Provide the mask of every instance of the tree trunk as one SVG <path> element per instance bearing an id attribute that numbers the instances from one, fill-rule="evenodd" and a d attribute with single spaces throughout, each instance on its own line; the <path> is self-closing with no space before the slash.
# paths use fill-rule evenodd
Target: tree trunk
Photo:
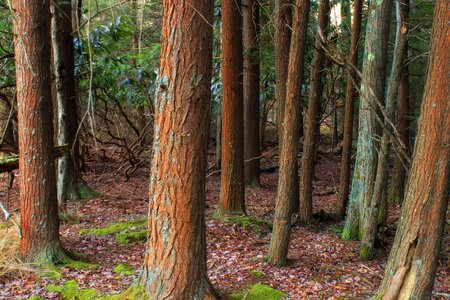
<path id="1" fill-rule="evenodd" d="M 409 147 L 409 123 L 407 117 L 409 109 L 409 75 L 408 66 L 406 63 L 402 69 L 399 89 L 398 94 L 397 116 L 396 121 L 397 130 L 400 135 L 400 139 L 407 148 L 406 152 Z M 403 201 L 405 189 L 405 183 L 407 175 L 407 165 L 398 154 L 395 154 L 393 164 L 392 175 L 388 192 L 388 201 L 392 203 L 400 203 Z M 406 61 L 407 57 L 408 47 L 406 44 L 404 57 Z"/>
<path id="2" fill-rule="evenodd" d="M 260 154 L 259 125 L 260 106 L 259 99 L 260 84 L 259 47 L 259 43 L 258 39 L 259 31 L 259 4 L 257 0 L 245 0 L 243 7 L 243 37 L 244 59 L 244 84 L 243 88 L 244 108 L 244 151 L 245 183 L 252 186 L 259 186 L 259 174 L 260 162 L 259 158 Z"/>
<path id="3" fill-rule="evenodd" d="M 57 109 L 58 125 L 57 137 L 59 146 L 69 145 L 70 151 L 66 151 L 64 155 L 58 160 L 58 176 L 57 180 L 58 202 L 65 207 L 67 200 L 84 199 L 98 196 L 86 183 L 82 178 L 79 168 L 79 147 L 77 134 L 78 126 L 77 100 L 74 73 L 74 59 L 72 27 L 72 7 L 71 3 L 64 0 L 60 0 L 51 5 L 52 13 L 52 37 L 53 63 L 55 75 L 55 85 Z"/>
<path id="4" fill-rule="evenodd" d="M 278 135 L 278 143 L 281 147 L 282 141 L 283 127 L 286 92 L 286 85 L 288 76 L 289 58 L 289 54 L 291 39 L 292 13 L 292 0 L 275 0 L 275 63 L 276 85 L 275 89 L 276 109 L 277 107 L 276 115 Z"/>
<path id="5" fill-rule="evenodd" d="M 222 74 L 223 88 L 222 111 L 222 138 L 221 187 L 218 215 L 237 214 L 245 214 L 244 171 L 244 159 L 243 146 L 244 142 L 243 129 L 243 89 L 242 85 L 243 61 L 242 27 L 241 7 L 240 3 L 233 0 L 224 0 L 222 3 Z"/>
<path id="6" fill-rule="evenodd" d="M 210 106 L 210 90 L 212 67 L 212 32 L 213 2 L 205 0 L 175 1 L 164 0 L 163 5 L 163 15 L 160 65 L 156 101 L 157 105 L 150 187 L 149 218 L 149 235 L 143 269 L 136 290 L 141 293 L 143 299 L 216 299 L 216 295 L 207 278 L 206 265 L 205 216 L 205 179 Z"/>
<path id="7" fill-rule="evenodd" d="M 408 31 L 407 0 L 397 0 L 397 31 L 391 75 L 387 91 L 385 110 L 385 115 L 389 119 L 385 121 L 381 139 L 381 144 L 378 156 L 378 162 L 376 172 L 376 178 L 372 198 L 370 204 L 370 209 L 364 224 L 363 230 L 365 234 L 363 235 L 361 243 L 361 256 L 364 258 L 372 258 L 374 254 L 375 243 L 377 235 L 377 230 L 378 224 L 377 219 L 379 214 L 384 217 L 387 213 L 387 205 L 382 205 L 383 197 L 387 182 L 390 147 L 389 124 L 388 120 L 394 119 L 397 96 L 400 79 L 401 71 L 404 64 L 404 56 L 406 45 Z M 385 208 L 380 210 L 380 206 Z"/>
<path id="8" fill-rule="evenodd" d="M 448 50 L 450 31 L 448 25 L 450 21 L 450 13 L 447 1 L 436 1 L 434 17 L 434 27 L 431 39 L 432 45 L 430 54 L 429 67 L 421 111 L 421 115 L 409 181 L 397 232 L 382 282 L 378 293 L 379 299 L 431 299 L 438 260 L 439 251 L 443 236 L 445 216 L 449 200 L 450 182 L 450 109 L 448 77 L 450 70 L 450 58 Z"/>
<path id="9" fill-rule="evenodd" d="M 51 91 L 50 48 L 50 1 L 20 1 L 14 0 L 12 10 L 14 14 L 14 36 L 16 67 L 16 75 L 19 129 L 20 202 L 22 239 L 21 240 L 21 254 L 29 261 L 41 263 L 53 263 L 61 261 L 65 256 L 59 241 L 59 226 L 56 184 L 53 154 L 53 115 Z"/>
<path id="10" fill-rule="evenodd" d="M 381 0 L 379 1 L 372 1 L 369 6 L 368 19 L 366 34 L 361 87 L 359 111 L 359 126 L 356 158 L 351 191 L 345 226 L 343 233 L 343 239 L 361 239 L 364 235 L 363 224 L 367 219 L 371 209 L 370 201 L 371 202 L 374 186 L 377 161 L 378 138 L 380 125 L 377 123 L 376 116 L 378 104 L 383 104 L 386 76 L 386 62 L 390 20 L 392 5 L 392 0 Z"/>
<path id="11" fill-rule="evenodd" d="M 319 5 L 318 22 L 318 28 L 319 32 L 316 36 L 313 58 L 313 66 L 311 76 L 310 91 L 308 103 L 308 108 L 305 120 L 305 136 L 303 146 L 303 151 L 300 175 L 300 211 L 299 215 L 301 223 L 308 223 L 312 221 L 313 215 L 312 192 L 312 188 L 314 173 L 315 158 L 319 132 L 318 133 L 321 110 L 321 100 L 323 89 L 323 84 L 322 77 L 325 66 L 326 56 L 324 48 L 326 44 L 327 32 L 329 21 L 330 5 L 328 0 L 321 0 Z"/>
<path id="12" fill-rule="evenodd" d="M 310 0 L 297 0 L 294 9 L 294 15 L 292 37 L 290 49 L 289 68 L 287 85 L 286 102 L 283 130 L 283 144 L 280 155 L 280 170 L 272 237 L 270 243 L 268 257 L 269 262 L 278 266 L 282 266 L 286 264 L 290 234 L 292 207 L 296 200 L 298 202 L 294 191 L 299 188 L 293 185 L 292 174 L 297 172 L 297 158 L 299 139 L 299 130 L 301 105 L 299 88 L 302 84 L 304 75 L 304 58 L 307 35 L 307 27 L 310 4 Z"/>
<path id="13" fill-rule="evenodd" d="M 340 186 L 337 205 L 337 211 L 338 215 L 342 220 L 345 216 L 349 192 L 351 165 L 351 158 L 353 134 L 354 110 L 355 100 L 357 92 L 356 93 L 355 85 L 357 81 L 356 76 L 356 71 L 353 67 L 357 68 L 358 64 L 358 46 L 360 38 L 363 0 L 356 0 L 354 3 L 351 40 L 348 73 L 346 87 L 345 110 L 344 134 L 342 156 L 340 178 Z"/>

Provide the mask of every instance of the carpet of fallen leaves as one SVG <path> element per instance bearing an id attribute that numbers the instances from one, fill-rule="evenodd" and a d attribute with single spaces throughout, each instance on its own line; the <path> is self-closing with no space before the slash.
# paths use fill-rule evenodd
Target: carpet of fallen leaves
<path id="1" fill-rule="evenodd" d="M 374 260 L 362 262 L 358 257 L 358 242 L 341 240 L 337 229 L 343 227 L 343 222 L 326 217 L 333 214 L 339 177 L 339 160 L 335 157 L 321 157 L 316 167 L 314 185 L 314 208 L 319 220 L 308 226 L 295 225 L 292 231 L 288 266 L 281 268 L 274 267 L 264 261 L 270 239 L 270 231 L 256 231 L 231 223 L 223 223 L 211 217 L 218 203 L 220 174 L 212 172 L 207 178 L 207 236 L 209 277 L 217 290 L 224 294 L 240 290 L 253 283 L 262 282 L 289 294 L 289 299 L 365 299 L 374 294 L 382 277 L 393 235 L 389 231 L 388 242 L 380 247 Z M 36 295 L 50 299 L 58 299 L 58 295 L 46 291 L 45 286 L 51 283 L 60 285 L 66 280 L 75 279 L 81 287 L 95 288 L 103 295 L 112 294 L 125 290 L 137 276 L 119 276 L 111 271 L 120 263 L 132 265 L 138 270 L 143 260 L 145 245 L 141 243 L 126 245 L 117 244 L 113 237 L 92 235 L 80 236 L 81 229 L 102 227 L 113 223 L 147 216 L 148 180 L 148 170 L 141 169 L 128 180 L 107 166 L 93 164 L 85 174 L 85 178 L 90 185 L 103 194 L 102 198 L 69 203 L 69 210 L 80 222 L 61 225 L 61 239 L 65 248 L 74 253 L 84 253 L 83 261 L 101 265 L 99 269 L 85 270 L 62 269 L 63 278 L 56 280 L 32 274 L 0 282 L 0 299 L 24 299 Z M 249 215 L 268 220 L 272 219 L 274 210 L 278 175 L 276 171 L 262 174 L 261 187 L 246 189 L 246 198 Z M 433 295 L 437 299 L 446 299 L 450 293 L 450 269 L 447 260 L 441 259 Z M 11 210 L 17 210 L 17 179 L 7 204 Z M 399 206 L 390 206 L 389 224 L 398 220 Z M 445 239 L 443 249 L 449 249 L 448 235 Z M 3 176 L 2 191 L 6 184 Z"/>

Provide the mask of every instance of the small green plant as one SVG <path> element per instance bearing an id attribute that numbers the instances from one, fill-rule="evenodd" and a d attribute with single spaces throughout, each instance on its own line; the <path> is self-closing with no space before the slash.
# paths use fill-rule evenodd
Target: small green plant
<path id="1" fill-rule="evenodd" d="M 60 295 L 62 299 L 67 300 L 89 300 L 97 298 L 98 291 L 91 289 L 87 289 L 79 288 L 77 281 L 73 280 L 67 280 L 62 286 L 58 286 L 53 284 L 48 285 L 46 288 L 46 291 L 56 293 Z"/>
<path id="2" fill-rule="evenodd" d="M 246 291 L 235 293 L 228 295 L 229 299 L 234 300 L 263 300 L 261 299 L 268 300 L 280 300 L 284 298 L 288 297 L 288 294 L 282 292 L 269 286 L 264 284 L 259 283 L 253 285 Z"/>
<path id="3" fill-rule="evenodd" d="M 252 270 L 249 272 L 251 276 L 256 277 L 264 277 L 265 275 L 265 273 L 259 270 Z"/>
<path id="4" fill-rule="evenodd" d="M 129 265 L 123 264 L 118 264 L 113 270 L 114 273 L 121 275 L 133 275 L 136 273 L 135 268 Z"/>

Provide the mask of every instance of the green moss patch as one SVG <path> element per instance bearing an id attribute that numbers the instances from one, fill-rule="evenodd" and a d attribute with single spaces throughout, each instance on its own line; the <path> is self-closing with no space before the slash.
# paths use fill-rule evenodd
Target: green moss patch
<path id="1" fill-rule="evenodd" d="M 327 228 L 329 229 L 328 230 L 333 232 L 335 233 L 342 234 L 343 232 L 343 228 L 338 226 L 331 226 Z"/>
<path id="2" fill-rule="evenodd" d="M 94 289 L 86 289 L 78 287 L 78 283 L 74 280 L 67 280 L 62 286 L 58 286 L 53 284 L 48 285 L 45 289 L 49 292 L 57 293 L 62 299 L 67 300 L 87 300 L 96 299 L 98 292 Z"/>
<path id="3" fill-rule="evenodd" d="M 251 286 L 249 290 L 237 293 L 230 294 L 228 297 L 232 300 L 239 300 L 243 299 L 248 300 L 258 300 L 262 299 L 269 300 L 280 300 L 284 298 L 288 297 L 288 294 L 282 292 L 267 285 L 258 283 Z"/>
<path id="4" fill-rule="evenodd" d="M 136 272 L 135 268 L 129 265 L 123 264 L 118 264 L 113 270 L 114 273 L 121 275 L 134 275 Z"/>
<path id="5" fill-rule="evenodd" d="M 252 270 L 249 272 L 251 276 L 256 277 L 265 277 L 265 273 L 259 270 Z"/>
<path id="6" fill-rule="evenodd" d="M 249 228 L 257 233 L 261 234 L 262 233 L 266 231 L 271 231 L 273 227 L 273 226 L 272 222 L 262 219 L 254 217 L 248 216 L 227 216 L 225 217 L 216 217 L 219 219 L 224 222 L 237 224 L 237 225 L 245 228 Z"/>
<path id="7" fill-rule="evenodd" d="M 38 296 L 33 296 L 31 297 L 30 297 L 26 300 L 47 300 L 44 298 L 42 298 Z"/>
<path id="8" fill-rule="evenodd" d="M 96 264 L 88 263 L 80 261 L 74 260 L 70 260 L 60 266 L 65 267 L 72 269 L 79 270 L 89 270 L 98 269 L 100 265 Z"/>
<path id="9" fill-rule="evenodd" d="M 116 235 L 116 242 L 120 244 L 127 244 L 135 242 L 144 242 L 147 238 L 147 230 L 148 220 L 144 218 L 124 222 L 116 223 L 103 228 L 96 228 L 81 230 L 80 233 L 81 236 L 92 234 L 93 235 L 98 235 L 102 236 L 111 235 Z"/>

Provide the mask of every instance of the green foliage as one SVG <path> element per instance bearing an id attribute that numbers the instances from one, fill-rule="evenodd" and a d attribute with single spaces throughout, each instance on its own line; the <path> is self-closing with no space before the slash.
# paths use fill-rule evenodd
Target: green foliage
<path id="1" fill-rule="evenodd" d="M 26 300 L 47 300 L 44 298 L 42 298 L 38 296 L 33 296 L 31 297 L 30 297 Z"/>
<path id="2" fill-rule="evenodd" d="M 69 268 L 76 270 L 89 270 L 98 269 L 100 265 L 96 264 L 88 263 L 80 261 L 70 259 L 70 260 L 60 266 L 64 267 Z"/>
<path id="3" fill-rule="evenodd" d="M 223 216 L 225 217 L 215 216 L 218 218 L 222 221 L 224 222 L 237 224 L 237 225 L 245 228 L 249 228 L 259 234 L 272 230 L 273 226 L 272 222 L 262 219 L 254 217 L 248 216 Z"/>
<path id="4" fill-rule="evenodd" d="M 269 300 L 279 300 L 288 297 L 288 294 L 282 292 L 267 285 L 258 283 L 253 285 L 248 291 L 230 294 L 228 297 L 232 300 L 239 300 L 243 299 L 250 300 L 258 300 L 262 299 Z"/>
<path id="5" fill-rule="evenodd" d="M 338 226 L 331 226 L 327 228 L 329 229 L 327 230 L 329 230 L 336 233 L 341 234 L 343 233 L 343 228 Z"/>
<path id="6" fill-rule="evenodd" d="M 116 242 L 120 244 L 128 244 L 138 242 L 145 242 L 147 239 L 147 230 L 141 230 L 139 231 L 135 231 L 118 234 L 116 237 Z"/>
<path id="7" fill-rule="evenodd" d="M 62 286 L 58 286 L 53 284 L 48 285 L 46 288 L 47 291 L 59 294 L 63 300 L 88 300 L 95 299 L 99 291 L 92 289 L 87 289 L 79 288 L 77 281 L 73 280 L 67 280 Z"/>
<path id="8" fill-rule="evenodd" d="M 125 264 L 118 264 L 113 270 L 114 273 L 121 275 L 134 275 L 136 272 L 135 268 L 129 265 Z"/>
<path id="9" fill-rule="evenodd" d="M 256 277 L 265 277 L 265 273 L 259 270 L 252 270 L 249 272 L 251 276 Z"/>
<path id="10" fill-rule="evenodd" d="M 127 244 L 135 242 L 144 242 L 147 238 L 147 226 L 148 222 L 146 218 L 142 218 L 120 223 L 113 224 L 103 228 L 99 228 L 85 229 L 80 231 L 80 235 L 82 236 L 90 234 L 103 236 L 108 235 L 116 235 L 116 242 L 120 244 Z"/>

